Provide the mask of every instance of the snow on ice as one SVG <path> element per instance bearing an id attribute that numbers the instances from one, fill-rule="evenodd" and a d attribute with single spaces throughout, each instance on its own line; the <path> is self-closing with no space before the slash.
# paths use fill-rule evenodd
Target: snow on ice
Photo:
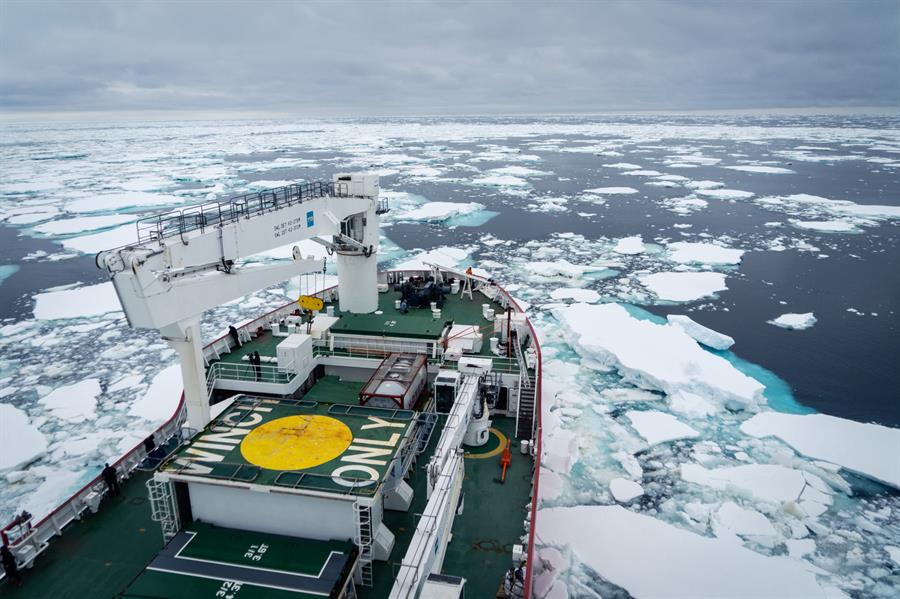
<path id="1" fill-rule="evenodd" d="M 792 330 L 804 330 L 813 326 L 817 321 L 813 312 L 800 314 L 790 313 L 784 314 L 772 320 L 766 322 L 781 328 Z"/>
<path id="2" fill-rule="evenodd" d="M 900 429 L 858 422 L 823 414 L 802 415 L 773 412 L 766 412 L 755 415 L 740 426 L 742 431 L 755 437 L 776 436 L 805 456 L 837 464 L 851 471 L 900 489 Z"/>
<path id="3" fill-rule="evenodd" d="M 153 378 L 149 388 L 143 396 L 132 404 L 130 411 L 131 415 L 153 421 L 163 421 L 169 419 L 175 412 L 180 401 L 183 385 L 181 375 L 180 366 L 174 365 L 166 368 L 160 372 Z"/>
<path id="4" fill-rule="evenodd" d="M 734 338 L 715 331 L 698 323 L 685 315 L 677 315 L 671 314 L 666 316 L 669 323 L 679 327 L 695 340 L 704 345 L 713 349 L 720 350 L 728 350 L 734 343 Z"/>
<path id="5" fill-rule="evenodd" d="M 50 411 L 55 418 L 66 420 L 79 421 L 85 419 L 92 419 L 96 417 L 97 398 L 101 392 L 100 381 L 96 379 L 87 379 L 77 383 L 57 388 L 39 400 L 40 404 Z"/>
<path id="6" fill-rule="evenodd" d="M 631 255 L 639 254 L 645 252 L 645 247 L 642 240 L 642 238 L 639 234 L 638 236 L 627 237 L 619 240 L 613 249 L 613 251 L 620 254 Z"/>
<path id="7" fill-rule="evenodd" d="M 47 439 L 37 428 L 30 423 L 27 414 L 13 406 L 5 403 L 0 403 L 0 471 L 20 468 L 32 462 L 46 453 L 48 446 Z"/>
<path id="8" fill-rule="evenodd" d="M 702 264 L 722 265 L 739 264 L 745 251 L 740 249 L 727 248 L 715 244 L 709 243 L 675 242 L 667 245 L 671 253 L 670 257 L 675 262 L 683 264 L 697 263 Z"/>
<path id="9" fill-rule="evenodd" d="M 551 546 L 570 547 L 580 560 L 605 579 L 624 589 L 636 599 L 668 597 L 778 597 L 782 599 L 827 599 L 828 595 L 809 568 L 797 561 L 786 557 L 767 557 L 728 540 L 706 537 L 676 527 L 653 517 L 633 512 L 621 506 L 577 506 L 542 509 L 538 515 L 540 541 Z"/>
<path id="10" fill-rule="evenodd" d="M 671 395 L 681 392 L 692 393 L 722 403 L 731 401 L 746 406 L 755 406 L 762 400 L 763 385 L 742 373 L 726 360 L 704 350 L 680 328 L 658 324 L 634 317 L 620 304 L 606 304 L 598 305 L 576 304 L 556 311 L 561 324 L 569 336 L 573 347 L 582 357 L 586 363 L 604 369 L 616 369 L 626 381 L 644 389 L 659 390 Z"/>
<path id="11" fill-rule="evenodd" d="M 661 300 L 677 302 L 687 302 L 711 296 L 720 291 L 727 290 L 724 274 L 712 272 L 659 272 L 650 274 L 638 276 L 638 280 Z"/>
<path id="12" fill-rule="evenodd" d="M 628 503 L 633 499 L 640 496 L 644 493 L 643 489 L 640 484 L 630 480 L 622 478 L 616 478 L 610 481 L 610 491 L 617 502 L 622 503 Z"/>
<path id="13" fill-rule="evenodd" d="M 416 221 L 437 222 L 444 221 L 456 216 L 467 215 L 484 209 L 483 205 L 474 202 L 468 203 L 442 202 L 429 202 L 417 208 L 404 213 L 397 220 L 409 220 Z"/>
<path id="14" fill-rule="evenodd" d="M 35 319 L 44 320 L 69 319 L 101 315 L 107 313 L 122 310 L 112 282 L 108 282 L 95 285 L 86 286 L 69 289 L 45 291 L 34 296 L 35 302 L 34 313 Z"/>
<path id="15" fill-rule="evenodd" d="M 697 437 L 699 433 L 670 414 L 657 411 L 642 411 L 630 410 L 624 414 L 631 423 L 632 427 L 652 446 L 657 444 L 679 439 Z"/>

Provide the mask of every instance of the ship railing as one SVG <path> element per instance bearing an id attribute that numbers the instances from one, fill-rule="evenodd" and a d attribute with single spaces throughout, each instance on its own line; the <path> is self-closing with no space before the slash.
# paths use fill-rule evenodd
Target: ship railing
<path id="1" fill-rule="evenodd" d="M 349 336 L 332 334 L 327 339 L 314 341 L 314 350 L 317 355 L 381 359 L 392 353 L 409 353 L 422 354 L 434 358 L 441 356 L 443 351 L 438 342 L 426 340 L 411 341 L 402 341 L 394 339 L 388 339 L 371 336 Z"/>
<path id="2" fill-rule="evenodd" d="M 283 471 L 277 474 L 273 482 L 274 486 L 287 487 L 292 489 L 322 491 L 338 494 L 370 497 L 375 495 L 382 484 L 371 480 L 372 479 L 347 476 L 336 477 L 332 475 L 309 472 Z"/>
<path id="3" fill-rule="evenodd" d="M 2 530 L 2 542 L 8 545 L 23 567 L 30 567 L 34 559 L 49 546 L 49 542 L 54 536 L 61 535 L 66 526 L 76 520 L 80 520 L 85 511 L 96 512 L 101 501 L 107 492 L 107 486 L 99 474 L 54 509 L 51 513 L 36 522 L 28 521 L 18 524 L 9 523 Z M 176 435 L 181 435 L 182 424 L 187 420 L 183 394 L 173 415 L 153 432 L 144 442 L 137 445 L 111 465 L 115 468 L 120 479 L 127 479 L 158 445 L 164 445 Z M 0 571 L 0 580 L 5 576 Z"/>
<path id="4" fill-rule="evenodd" d="M 422 585 L 445 550 L 456 511 L 464 473 L 461 453 L 455 452 L 444 465 L 436 480 L 435 485 L 424 512 L 419 519 L 407 550 L 398 567 L 393 587 L 389 595 L 389 599 L 406 599 L 417 596 Z"/>
<path id="5" fill-rule="evenodd" d="M 216 380 L 225 380 L 281 384 L 286 384 L 292 381 L 298 374 L 292 370 L 293 363 L 285 367 L 269 364 L 262 364 L 256 367 L 248 363 L 216 362 L 208 368 L 207 383 L 209 392 L 215 385 Z"/>
<path id="6" fill-rule="evenodd" d="M 489 358 L 493 361 L 492 372 L 511 374 L 518 374 L 521 372 L 519 363 L 515 359 L 495 356 L 485 356 L 478 354 L 464 354 L 463 357 Z M 441 359 L 436 361 L 440 366 L 441 369 L 453 370 L 458 368 L 458 363 L 455 361 Z"/>
<path id="7" fill-rule="evenodd" d="M 194 205 L 138 220 L 136 224 L 138 243 L 158 242 L 164 239 L 179 236 L 183 238 L 186 233 L 235 222 L 242 218 L 248 218 L 280 209 L 320 197 L 350 197 L 349 184 L 340 182 L 316 181 L 292 184 L 282 187 L 247 194 L 220 201 L 215 201 Z"/>

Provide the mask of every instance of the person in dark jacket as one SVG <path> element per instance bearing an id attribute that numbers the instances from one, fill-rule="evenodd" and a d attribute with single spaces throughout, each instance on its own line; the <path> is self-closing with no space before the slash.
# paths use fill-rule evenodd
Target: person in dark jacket
<path id="1" fill-rule="evenodd" d="M 2 556 L 2 563 L 6 576 L 17 586 L 22 586 L 23 582 L 19 571 L 15 556 L 12 553 L 7 545 L 3 545 L 0 549 L 0 556 Z"/>
<path id="2" fill-rule="evenodd" d="M 233 326 L 228 326 L 229 334 L 234 342 L 234 347 L 241 347 L 242 345 L 237 329 Z"/>
<path id="3" fill-rule="evenodd" d="M 110 496 L 115 497 L 120 494 L 120 485 L 115 468 L 106 463 L 101 473 L 101 475 L 109 490 Z"/>
<path id="4" fill-rule="evenodd" d="M 254 356 L 253 361 L 255 371 L 256 379 L 258 382 L 261 377 L 261 357 L 259 352 L 254 352 Z"/>

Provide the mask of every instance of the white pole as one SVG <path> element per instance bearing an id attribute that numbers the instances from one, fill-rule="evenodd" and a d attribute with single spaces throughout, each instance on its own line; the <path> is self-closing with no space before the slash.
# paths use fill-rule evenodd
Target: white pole
<path id="1" fill-rule="evenodd" d="M 189 426 L 196 430 L 201 430 L 211 421 L 206 379 L 205 367 L 202 351 L 202 341 L 200 331 L 200 320 L 199 315 L 162 328 L 161 333 L 170 346 L 178 352 L 181 367 Z"/>

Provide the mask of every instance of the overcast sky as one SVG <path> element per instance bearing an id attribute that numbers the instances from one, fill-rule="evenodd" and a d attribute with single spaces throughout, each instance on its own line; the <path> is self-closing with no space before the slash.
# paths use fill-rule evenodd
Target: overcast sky
<path id="1" fill-rule="evenodd" d="M 900 107 L 900 0 L 645 1 L 623 2 L 590 1 L 354 2 L 103 2 L 0 1 L 0 111 L 218 110 L 292 113 L 299 116 L 558 113 L 646 110 L 694 110 L 809 107 Z"/>

